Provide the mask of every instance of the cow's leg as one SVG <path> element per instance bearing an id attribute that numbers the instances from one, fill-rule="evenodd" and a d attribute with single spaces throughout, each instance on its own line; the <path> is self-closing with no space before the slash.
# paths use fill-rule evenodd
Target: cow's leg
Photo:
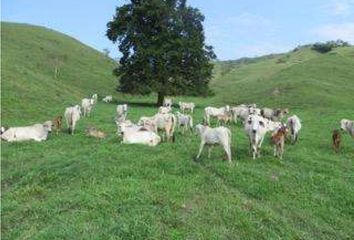
<path id="1" fill-rule="evenodd" d="M 274 145 L 273 152 L 273 156 L 276 157 L 277 155 L 277 148 L 275 143 Z"/>
<path id="2" fill-rule="evenodd" d="M 208 147 L 208 158 L 210 158 L 212 149 L 213 147 L 214 146 L 210 145 Z"/>
<path id="3" fill-rule="evenodd" d="M 227 155 L 227 157 L 230 164 L 232 160 L 231 153 L 231 146 L 229 145 L 225 145 L 227 144 L 223 145 L 223 147 Z"/>
<path id="4" fill-rule="evenodd" d="M 203 140 L 200 145 L 199 151 L 197 156 L 197 160 L 199 158 L 202 152 L 203 148 L 205 144 L 205 143 Z"/>

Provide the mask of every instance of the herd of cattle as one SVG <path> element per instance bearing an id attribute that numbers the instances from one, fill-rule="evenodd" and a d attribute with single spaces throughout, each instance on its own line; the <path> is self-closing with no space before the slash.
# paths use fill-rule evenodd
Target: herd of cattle
<path id="1" fill-rule="evenodd" d="M 172 99 L 166 98 L 156 114 L 152 116 L 142 116 L 136 124 L 127 119 L 128 109 L 128 104 L 117 105 L 115 121 L 117 128 L 117 134 L 122 137 L 122 143 L 131 144 L 144 144 L 150 146 L 155 146 L 162 141 L 174 141 L 174 134 L 176 127 L 180 128 L 183 135 L 187 131 L 196 132 L 200 137 L 201 141 L 198 154 L 197 159 L 201 156 L 204 146 L 208 146 L 208 158 L 214 145 L 219 145 L 224 149 L 228 161 L 232 162 L 231 149 L 231 130 L 224 125 L 234 122 L 234 123 L 241 122 L 244 127 L 245 132 L 249 140 L 250 148 L 250 153 L 253 159 L 260 156 L 260 151 L 264 138 L 268 132 L 271 136 L 271 141 L 274 146 L 274 156 L 282 159 L 286 139 L 289 134 L 292 145 L 296 143 L 302 126 L 300 118 L 295 115 L 289 117 L 283 122 L 284 117 L 289 114 L 288 109 L 281 109 L 259 108 L 254 104 L 247 105 L 243 104 L 233 107 L 227 105 L 221 108 L 207 107 L 204 110 L 203 124 L 193 125 L 193 115 L 195 104 L 191 102 L 179 102 L 178 104 L 181 112 L 172 113 Z M 1 127 L 1 139 L 8 141 L 8 142 L 30 140 L 41 141 L 46 140 L 49 132 L 56 129 L 57 135 L 61 129 L 62 121 L 62 117 L 59 116 L 52 121 L 46 121 L 45 123 L 22 127 L 13 127 L 7 128 Z M 68 129 L 69 134 L 74 134 L 76 125 L 82 116 L 89 117 L 92 110 L 97 101 L 98 96 L 95 94 L 90 98 L 86 98 L 82 99 L 81 105 L 72 106 L 65 109 L 64 116 Z M 354 138 L 354 121 L 346 119 L 342 119 L 340 123 L 341 129 L 349 134 Z M 87 135 L 99 138 L 103 138 L 107 135 L 94 127 L 90 127 L 85 130 Z M 340 130 L 334 130 L 332 136 L 334 150 L 338 151 L 341 139 Z M 101 100 L 108 103 L 112 101 L 112 96 L 106 96 Z M 216 127 L 210 127 L 211 119 L 215 119 L 217 123 Z"/>

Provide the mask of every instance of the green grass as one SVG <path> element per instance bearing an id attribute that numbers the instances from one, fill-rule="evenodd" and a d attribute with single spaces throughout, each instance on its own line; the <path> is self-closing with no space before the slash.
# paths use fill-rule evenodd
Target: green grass
<path id="1" fill-rule="evenodd" d="M 354 152 L 353 139 L 344 134 L 341 154 L 335 154 L 331 148 L 331 130 L 338 127 L 340 118 L 354 118 L 352 106 L 354 85 L 354 48 L 337 49 L 335 53 L 320 55 L 307 49 L 274 57 L 257 59 L 249 63 L 235 62 L 227 66 L 222 62 L 216 64 L 215 75 L 211 85 L 216 94 L 213 98 L 175 98 L 195 101 L 198 106 L 194 115 L 195 123 L 201 121 L 204 106 L 255 102 L 263 106 L 287 106 L 304 121 L 298 146 L 287 145 L 283 162 L 274 158 L 268 136 L 262 148 L 262 157 L 253 161 L 248 153 L 248 142 L 241 125 L 232 125 L 232 151 L 234 162 L 231 166 L 222 160 L 223 154 L 221 149 L 215 148 L 209 160 L 205 151 L 200 161 L 193 161 L 199 146 L 199 138 L 193 134 L 182 136 L 178 131 L 175 143 L 163 143 L 154 148 L 137 145 L 122 145 L 115 133 L 116 129 L 113 120 L 116 102 L 125 101 L 131 103 L 128 118 L 135 121 L 141 116 L 154 114 L 157 110 L 148 104 L 155 102 L 155 96 L 141 97 L 124 96 L 114 93 L 115 81 L 110 72 L 114 64 L 100 54 L 68 37 L 52 31 L 32 26 L 2 23 L 2 124 L 17 126 L 44 121 L 62 113 L 68 104 L 77 103 L 83 97 L 97 92 L 101 95 L 114 94 L 115 102 L 111 104 L 98 103 L 91 117 L 79 121 L 76 135 L 70 136 L 63 131 L 59 136 L 52 134 L 46 142 L 1 143 L 2 221 L 2 239 L 354 239 Z M 68 55 L 62 71 L 61 82 L 56 85 L 50 68 L 37 64 L 46 61 L 49 51 Z M 86 137 L 83 130 L 90 125 L 94 125 L 108 133 L 107 139 L 102 140 Z M 61 43 L 60 47 L 52 47 L 51 39 Z M 285 63 L 277 63 L 277 58 L 287 58 Z M 30 62 L 25 60 L 26 54 L 33 56 Z M 280 89 L 278 94 L 272 94 L 275 88 Z M 72 86 L 74 90 L 64 91 Z M 43 51 L 37 46 L 43 46 Z"/>

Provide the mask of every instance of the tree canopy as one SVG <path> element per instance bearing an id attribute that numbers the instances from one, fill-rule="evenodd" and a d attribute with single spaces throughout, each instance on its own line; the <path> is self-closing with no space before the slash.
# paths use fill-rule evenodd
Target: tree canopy
<path id="1" fill-rule="evenodd" d="M 185 0 L 131 0 L 128 4 L 118 7 L 112 21 L 108 22 L 107 37 L 119 46 L 119 50 L 122 54 L 118 67 L 113 71 L 119 78 L 118 90 L 126 93 L 147 95 L 153 92 L 158 93 L 158 105 L 162 104 L 164 96 L 171 95 L 206 95 L 210 92 L 208 84 L 212 74 L 213 65 L 210 61 L 216 57 L 211 46 L 206 45 L 203 27 L 204 16 L 198 9 L 187 5 Z"/>

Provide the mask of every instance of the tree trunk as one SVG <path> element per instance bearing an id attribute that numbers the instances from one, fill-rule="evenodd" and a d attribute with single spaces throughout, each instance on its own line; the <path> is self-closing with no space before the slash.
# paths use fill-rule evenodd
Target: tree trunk
<path id="1" fill-rule="evenodd" d="M 159 107 L 163 105 L 164 98 L 165 94 L 162 92 L 158 92 L 157 106 Z"/>

